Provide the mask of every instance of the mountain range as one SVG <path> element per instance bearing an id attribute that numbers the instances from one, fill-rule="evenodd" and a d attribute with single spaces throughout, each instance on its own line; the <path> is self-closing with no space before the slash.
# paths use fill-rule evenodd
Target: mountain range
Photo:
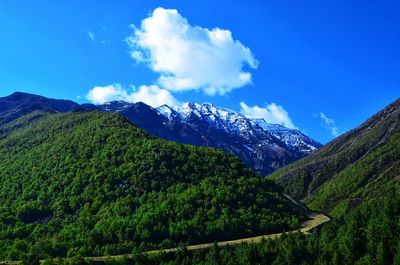
<path id="1" fill-rule="evenodd" d="M 51 99 L 26 93 L 17 92 L 7 97 L 0 98 L 0 123 L 10 121 L 35 110 L 40 110 L 52 112 L 65 112 L 83 110 L 100 110 L 106 112 L 117 112 L 151 134 L 164 139 L 186 144 L 219 148 L 242 159 L 246 164 L 261 174 L 265 175 L 281 167 L 299 159 L 319 149 L 322 145 L 296 129 L 290 129 L 279 125 L 267 123 L 262 119 L 252 118 L 228 109 L 218 107 L 209 103 L 200 104 L 194 103 L 186 103 L 179 107 L 173 107 L 165 105 L 157 108 L 153 108 L 141 102 L 135 103 L 116 101 L 99 105 L 87 104 L 80 105 L 72 101 Z"/>
<path id="2" fill-rule="evenodd" d="M 16 93 L 0 100 L 0 260 L 21 260 L 23 264 L 39 264 L 40 259 L 58 257 L 98 256 L 134 253 L 133 258 L 142 264 L 400 264 L 400 229 L 398 223 L 400 216 L 400 98 L 356 128 L 335 139 L 319 149 L 300 132 L 208 104 L 188 103 L 178 108 L 167 106 L 152 108 L 142 103 L 112 102 L 100 105 L 80 104 L 70 101 L 56 100 L 23 93 Z M 311 209 L 329 214 L 333 219 L 308 237 L 298 233 L 290 233 L 276 240 L 265 240 L 256 244 L 214 248 L 191 252 L 186 251 L 157 256 L 143 254 L 148 250 L 184 245 L 236 239 L 298 228 L 310 213 L 301 205 L 300 200 Z M 252 146 L 257 144 L 270 147 L 267 153 L 278 160 L 278 154 L 303 154 L 303 158 L 280 168 L 265 177 L 247 168 L 240 159 L 215 148 L 199 147 L 194 145 L 215 145 L 232 153 L 241 146 L 250 151 L 262 152 Z M 87 264 L 83 258 L 68 264 Z M 165 141 L 155 136 L 160 136 L 174 141 Z M 120 264 L 129 264 L 130 260 L 122 260 Z M 175 143 L 180 141 L 192 145 Z"/>
<path id="3" fill-rule="evenodd" d="M 282 194 L 282 188 L 273 182 L 249 169 L 240 159 L 215 148 L 199 147 L 166 141 L 150 135 L 119 114 L 96 111 L 79 111 L 63 113 L 52 113 L 41 111 L 35 111 L 0 126 L 0 260 L 23 260 L 28 252 L 39 260 L 51 257 L 99 256 L 131 253 L 134 249 L 144 251 L 168 247 L 177 247 L 181 242 L 191 244 L 231 239 L 296 229 L 307 217 L 296 205 Z M 27 261 L 22 264 L 39 264 L 39 262 Z"/>
<path id="4" fill-rule="evenodd" d="M 263 119 L 250 118 L 234 111 L 218 107 L 209 103 L 200 104 L 194 103 L 185 103 L 182 107 L 175 108 L 165 105 L 157 108 L 153 108 L 142 103 L 130 103 L 118 101 L 96 106 L 97 109 L 119 113 L 150 133 L 164 139 L 175 141 L 181 143 L 203 146 L 215 147 L 237 156 L 258 172 L 264 175 L 269 173 L 284 165 L 288 164 L 305 156 L 321 147 L 322 145 L 295 129 L 289 129 L 279 125 L 266 123 Z"/>

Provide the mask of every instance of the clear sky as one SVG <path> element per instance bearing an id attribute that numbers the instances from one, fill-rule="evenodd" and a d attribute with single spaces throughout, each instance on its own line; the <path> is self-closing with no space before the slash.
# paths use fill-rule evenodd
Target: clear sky
<path id="1" fill-rule="evenodd" d="M 352 128 L 400 96 L 400 1 L 253 1 L 249 0 L 221 1 L 135 1 L 76 0 L 62 1 L 0 0 L 0 97 L 16 91 L 24 91 L 56 98 L 70 99 L 82 103 L 91 101 L 98 102 L 108 99 L 144 100 L 155 106 L 162 103 L 177 104 L 188 101 L 208 102 L 289 126 L 298 128 L 323 143 Z"/>

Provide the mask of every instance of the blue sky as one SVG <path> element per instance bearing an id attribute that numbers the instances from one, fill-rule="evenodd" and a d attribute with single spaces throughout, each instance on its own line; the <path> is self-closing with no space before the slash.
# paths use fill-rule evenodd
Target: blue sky
<path id="1" fill-rule="evenodd" d="M 283 124 L 295 126 L 324 144 L 339 134 L 356 126 L 383 107 L 400 96 L 400 4 L 396 1 L 333 1 L 265 1 L 90 1 L 0 0 L 0 96 L 5 96 L 15 91 L 25 91 L 50 97 L 70 99 L 81 103 L 88 102 L 87 95 L 94 87 L 117 89 L 120 96 L 136 100 L 151 96 L 152 100 L 211 102 L 221 106 L 277 121 L 281 118 Z M 142 20 L 149 18 L 157 25 L 163 15 L 167 16 L 168 33 L 172 34 L 185 23 L 175 18 L 185 19 L 190 30 L 180 39 L 189 50 L 175 48 L 168 50 L 171 45 L 144 37 L 154 37 L 160 31 L 141 27 Z M 214 36 L 220 41 L 212 44 L 206 36 Z M 158 7 L 163 8 L 159 18 L 153 12 Z M 142 61 L 131 54 L 135 51 L 142 56 Z M 183 55 L 185 62 L 173 63 Z M 177 13 L 168 13 L 168 9 L 175 9 Z M 231 38 L 222 30 L 229 30 Z M 127 42 L 130 36 L 134 43 Z M 207 57 L 207 51 L 214 51 Z"/>

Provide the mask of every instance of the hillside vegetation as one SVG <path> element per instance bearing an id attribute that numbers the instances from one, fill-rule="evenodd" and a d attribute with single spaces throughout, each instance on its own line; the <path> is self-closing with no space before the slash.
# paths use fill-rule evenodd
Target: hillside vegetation
<path id="1" fill-rule="evenodd" d="M 400 217 L 400 194 L 392 188 L 384 198 L 365 203 L 347 215 L 326 224 L 321 230 L 306 236 L 299 233 L 295 234 L 289 234 L 276 240 L 266 240 L 258 244 L 254 244 L 220 248 L 216 246 L 212 249 L 199 251 L 182 251 L 178 253 L 167 254 L 156 256 L 149 256 L 138 254 L 135 259 L 137 265 L 154 265 L 158 264 L 169 265 L 217 265 L 221 264 L 232 265 L 262 265 L 266 264 L 281 265 L 349 265 L 400 265 L 400 227 L 398 221 Z M 119 264 L 131 264 L 129 260 L 121 260 Z"/>
<path id="2" fill-rule="evenodd" d="M 143 251 L 165 247 L 174 247 L 180 244 L 209 242 L 280 231 L 296 227 L 305 217 L 295 211 L 281 194 L 282 189 L 269 180 L 254 173 L 237 158 L 216 149 L 177 144 L 152 137 L 119 115 L 111 113 L 89 112 L 78 112 L 59 114 L 35 112 L 0 127 L 0 260 L 23 260 L 28 256 L 37 258 L 106 255 L 131 253 L 134 249 Z"/>
<path id="3" fill-rule="evenodd" d="M 400 178 L 400 100 L 397 100 L 380 112 L 372 117 L 359 127 L 339 137 L 316 152 L 307 157 L 277 171 L 269 176 L 285 187 L 285 191 L 297 199 L 303 199 L 311 208 L 328 212 L 335 216 L 338 216 L 368 200 L 379 198 L 383 195 L 393 186 L 397 185 Z"/>

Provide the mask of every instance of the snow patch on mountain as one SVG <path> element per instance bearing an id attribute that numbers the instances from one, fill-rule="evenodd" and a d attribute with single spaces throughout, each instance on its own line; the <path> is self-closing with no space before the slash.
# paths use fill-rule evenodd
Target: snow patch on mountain
<path id="1" fill-rule="evenodd" d="M 100 105 L 103 110 L 106 111 L 118 112 L 119 113 L 125 110 L 134 105 L 134 103 L 131 103 L 123 101 L 112 101 L 110 102 L 105 103 L 101 105 Z"/>
<path id="2" fill-rule="evenodd" d="M 275 138 L 281 141 L 291 149 L 306 154 L 310 153 L 318 149 L 321 145 L 296 129 L 290 129 L 281 125 L 268 123 L 263 119 L 249 117 L 229 109 L 218 107 L 210 103 L 199 104 L 190 102 L 174 108 L 164 105 L 155 109 L 161 114 L 171 121 L 178 120 L 192 126 L 195 118 L 205 121 L 211 126 L 229 133 L 239 135 L 250 142 L 254 141 L 254 137 L 263 142 L 267 141 L 270 144 L 274 142 L 271 138 Z M 246 149 L 250 149 L 250 145 L 244 145 Z"/>

